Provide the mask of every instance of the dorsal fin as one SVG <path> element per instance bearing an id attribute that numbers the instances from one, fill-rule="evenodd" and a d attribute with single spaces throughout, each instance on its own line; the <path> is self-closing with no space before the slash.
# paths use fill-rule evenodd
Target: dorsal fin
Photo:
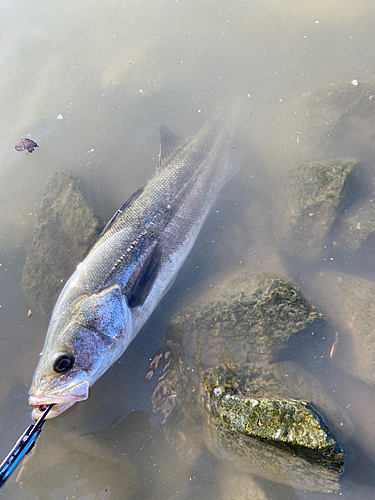
<path id="1" fill-rule="evenodd" d="M 100 236 L 101 236 L 112 227 L 115 222 L 118 218 L 124 211 L 134 200 L 138 198 L 143 191 L 144 187 L 141 187 L 131 195 L 127 201 L 123 204 L 111 218 L 107 223 L 104 228 L 100 234 Z"/>
<path id="2" fill-rule="evenodd" d="M 160 147 L 158 167 L 163 167 L 174 152 L 180 147 L 182 142 L 183 142 L 182 138 L 175 134 L 170 131 L 164 124 L 159 126 L 160 138 Z"/>

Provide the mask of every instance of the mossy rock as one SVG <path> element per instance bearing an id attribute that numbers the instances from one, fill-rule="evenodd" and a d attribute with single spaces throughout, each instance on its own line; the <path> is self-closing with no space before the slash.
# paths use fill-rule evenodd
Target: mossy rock
<path id="1" fill-rule="evenodd" d="M 244 268 L 229 276 L 212 281 L 194 299 L 190 305 L 172 318 L 172 325 L 168 327 L 164 348 L 159 349 L 152 358 L 146 380 L 150 379 L 162 364 L 163 370 L 151 397 L 156 420 L 163 423 L 166 439 L 186 455 L 188 450 L 199 450 L 203 440 L 209 450 L 221 460 L 226 456 L 236 471 L 298 488 L 329 492 L 339 490 L 339 477 L 343 467 L 344 452 L 315 407 L 334 422 L 334 431 L 344 428 L 346 435 L 351 432 L 351 426 L 342 416 L 342 412 L 325 393 L 321 384 L 296 363 L 286 362 L 270 363 L 293 335 L 297 343 L 296 335 L 324 319 L 318 309 L 310 305 L 291 282 L 274 276 L 256 275 Z M 194 427 L 193 437 L 188 431 L 192 421 L 201 429 L 199 436 L 194 438 L 198 430 Z M 250 409 L 255 407 L 262 412 L 251 418 Z M 279 420 L 275 419 L 275 412 L 280 413 Z M 282 420 L 282 416 L 285 421 L 281 432 Z"/>
<path id="2" fill-rule="evenodd" d="M 256 275 L 245 268 L 223 279 L 216 285 L 211 287 L 181 313 L 172 318 L 172 324 L 183 333 L 183 342 L 186 353 L 192 354 L 198 349 L 201 353 L 201 361 L 206 368 L 221 362 L 231 361 L 240 364 L 259 357 L 268 362 L 279 350 L 283 348 L 290 337 L 323 320 L 321 313 L 306 301 L 299 290 L 289 281 L 266 275 Z"/>
<path id="3" fill-rule="evenodd" d="M 274 199 L 274 230 L 280 249 L 291 255 L 307 261 L 314 260 L 322 257 L 327 237 L 343 207 L 346 196 L 351 186 L 352 172 L 358 164 L 355 160 L 332 160 L 324 162 L 317 162 L 299 166 L 288 171 L 277 188 Z"/>
<path id="4" fill-rule="evenodd" d="M 206 405 L 216 418 L 220 419 L 220 424 L 232 432 L 236 432 L 265 440 L 302 457 L 316 465 L 335 468 L 338 473 L 342 472 L 344 460 L 344 451 L 329 430 L 323 419 L 317 411 L 308 401 L 292 399 L 283 395 L 275 396 L 266 395 L 259 396 L 259 384 L 255 391 L 250 389 L 250 385 L 262 383 L 263 379 L 255 379 L 261 372 L 264 379 L 274 376 L 273 367 L 265 368 L 250 364 L 246 367 L 249 371 L 247 375 L 242 367 L 239 375 L 235 365 L 223 365 L 207 371 L 201 375 L 206 397 Z M 275 393 L 288 392 L 281 386 Z"/>
<path id="5" fill-rule="evenodd" d="M 46 184 L 43 198 L 34 228 L 33 239 L 28 252 L 22 275 L 21 285 L 24 292 L 42 313 L 46 318 L 50 315 L 58 294 L 66 280 L 70 277 L 76 266 L 83 258 L 89 248 L 97 239 L 100 229 L 100 223 L 84 196 L 77 182 L 69 171 L 54 172 Z"/>
<path id="6" fill-rule="evenodd" d="M 257 477 L 276 483 L 287 485 L 305 491 L 318 491 L 328 493 L 340 490 L 339 474 L 334 470 L 315 465 L 298 455 L 288 453 L 264 440 L 256 439 L 241 433 L 227 432 L 217 426 L 212 417 L 208 416 L 203 428 L 203 438 L 208 450 L 230 469 Z"/>
<path id="7" fill-rule="evenodd" d="M 343 470 L 345 455 L 344 451 L 315 407 L 305 399 L 293 399 L 284 395 L 293 393 L 298 397 L 311 396 L 315 385 L 315 395 L 320 407 L 325 408 L 332 417 L 340 414 L 340 410 L 324 393 L 317 382 L 298 365 L 287 362 L 268 366 L 257 363 L 251 363 L 238 367 L 233 364 L 223 364 L 202 373 L 202 399 L 209 423 L 208 428 L 221 445 L 229 447 L 231 460 L 238 449 L 237 458 L 238 462 L 250 452 L 253 458 L 250 463 L 241 465 L 241 469 L 269 479 L 284 482 L 285 478 L 280 467 L 281 462 L 295 465 L 291 468 L 299 472 L 295 475 L 292 486 L 306 488 L 307 482 L 313 490 L 330 491 L 338 489 L 338 479 Z M 270 456 L 277 448 L 276 459 L 270 460 Z M 321 476 L 316 485 L 312 486 L 320 472 Z M 346 428 L 351 424 L 345 423 Z"/>

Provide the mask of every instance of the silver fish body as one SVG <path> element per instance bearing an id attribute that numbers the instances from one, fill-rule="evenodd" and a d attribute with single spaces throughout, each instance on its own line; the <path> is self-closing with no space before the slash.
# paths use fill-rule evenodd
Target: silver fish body
<path id="1" fill-rule="evenodd" d="M 86 399 L 90 387 L 121 355 L 135 337 L 171 284 L 191 249 L 206 218 L 221 188 L 233 173 L 228 154 L 230 147 L 230 134 L 221 119 L 213 119 L 194 137 L 185 143 L 165 127 L 160 127 L 161 145 L 158 168 L 150 180 L 128 200 L 63 288 L 52 314 L 43 351 L 35 373 L 29 395 L 29 404 L 34 405 L 33 418 L 37 419 L 46 404 L 55 404 L 48 418 L 56 416 L 78 401 Z"/>

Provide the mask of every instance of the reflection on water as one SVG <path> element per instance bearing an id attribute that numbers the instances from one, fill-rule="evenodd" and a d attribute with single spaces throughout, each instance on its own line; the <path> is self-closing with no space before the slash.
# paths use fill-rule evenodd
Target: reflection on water
<path id="1" fill-rule="evenodd" d="M 375 488 L 372 470 L 375 441 L 373 425 L 374 377 L 373 335 L 374 299 L 374 140 L 374 9 L 370 2 L 325 1 L 309 2 L 247 0 L 229 3 L 222 0 L 193 1 L 158 0 L 154 2 L 81 0 L 25 2 L 3 1 L 0 25 L 1 106 L 0 195 L 0 302 L 1 328 L 0 405 L 1 456 L 5 456 L 29 421 L 30 409 L 26 406 L 28 389 L 43 343 L 48 322 L 21 291 L 21 276 L 44 186 L 52 172 L 67 169 L 81 180 L 86 196 L 103 221 L 109 218 L 120 205 L 149 178 L 157 162 L 159 123 L 165 123 L 184 138 L 193 135 L 210 114 L 217 101 L 233 94 L 243 99 L 243 111 L 238 118 L 234 146 L 242 172 L 224 189 L 196 244 L 172 288 L 126 353 L 93 387 L 90 398 L 46 425 L 35 451 L 1 493 L 3 499 L 132 499 L 249 498 L 285 498 L 318 499 L 331 495 L 295 489 L 230 468 L 202 442 L 204 423 L 195 412 L 178 411 L 183 403 L 193 410 L 198 387 L 199 355 L 192 358 L 174 343 L 163 349 L 170 318 L 213 282 L 212 274 L 247 267 L 258 273 L 266 272 L 290 278 L 324 314 L 328 324 L 282 354 L 311 373 L 342 412 L 342 435 L 348 458 L 340 492 L 348 498 L 372 499 Z M 286 173 L 298 165 L 333 158 L 353 158 L 359 163 L 352 177 L 353 183 L 320 241 L 325 241 L 313 261 L 294 255 L 275 238 L 275 211 L 286 212 L 275 195 Z M 14 145 L 22 138 L 31 138 L 40 146 L 30 155 L 15 151 Z M 172 367 L 176 376 L 168 379 L 171 392 L 163 395 L 163 374 L 161 365 Z M 153 367 L 157 376 L 142 385 L 155 351 L 160 357 Z M 339 342 L 332 359 L 329 354 L 338 331 Z M 354 426 L 354 434 L 344 426 L 350 420 Z M 227 363 L 233 355 L 228 345 Z M 151 414 L 153 405 L 162 412 Z"/>

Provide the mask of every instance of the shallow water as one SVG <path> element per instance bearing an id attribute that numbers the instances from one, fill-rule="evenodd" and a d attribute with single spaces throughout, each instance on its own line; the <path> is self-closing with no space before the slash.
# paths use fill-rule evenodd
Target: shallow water
<path id="1" fill-rule="evenodd" d="M 234 489 L 248 479 L 227 470 L 226 462 L 210 454 L 196 436 L 197 428 L 185 421 L 178 445 L 171 439 L 172 424 L 163 424 L 152 414 L 151 394 L 158 378 L 143 386 L 151 356 L 162 346 L 171 315 L 184 305 L 200 286 L 206 287 L 216 272 L 250 265 L 258 272 L 285 272 L 329 318 L 327 327 L 287 354 L 321 381 L 326 392 L 342 408 L 343 418 L 351 420 L 354 432 L 343 430 L 339 437 L 347 451 L 347 464 L 339 493 L 326 494 L 300 491 L 261 479 L 252 484 L 248 498 L 254 498 L 258 487 L 268 499 L 374 498 L 375 492 L 373 469 L 375 445 L 373 387 L 337 367 L 329 357 L 338 317 L 349 313 L 350 303 L 326 299 L 311 277 L 326 268 L 375 280 L 373 242 L 357 253 L 346 252 L 307 263 L 281 256 L 278 264 L 267 258 L 265 248 L 276 248 L 272 228 L 272 176 L 282 175 L 287 156 L 271 166 L 266 159 L 273 142 L 262 127 L 265 110 L 313 88 L 333 83 L 374 82 L 375 39 L 374 27 L 375 7 L 371 2 L 268 0 L 223 1 L 172 0 L 140 1 L 59 0 L 34 2 L 2 0 L 0 24 L 0 138 L 0 277 L 0 400 L 0 457 L 4 457 L 29 422 L 28 390 L 48 324 L 21 291 L 21 276 L 45 182 L 53 171 L 68 168 L 82 181 L 86 195 L 104 221 L 109 218 L 120 205 L 151 176 L 156 164 L 159 146 L 158 125 L 163 122 L 184 138 L 196 133 L 220 100 L 239 96 L 243 103 L 238 119 L 235 142 L 240 175 L 224 188 L 176 282 L 125 354 L 92 388 L 90 398 L 46 425 L 34 453 L 8 482 L 1 493 L 3 499 L 152 499 L 229 498 L 225 485 L 232 480 Z M 16 152 L 13 145 L 28 135 L 40 145 L 32 154 Z M 360 202 L 367 194 L 365 187 L 354 194 Z"/>

